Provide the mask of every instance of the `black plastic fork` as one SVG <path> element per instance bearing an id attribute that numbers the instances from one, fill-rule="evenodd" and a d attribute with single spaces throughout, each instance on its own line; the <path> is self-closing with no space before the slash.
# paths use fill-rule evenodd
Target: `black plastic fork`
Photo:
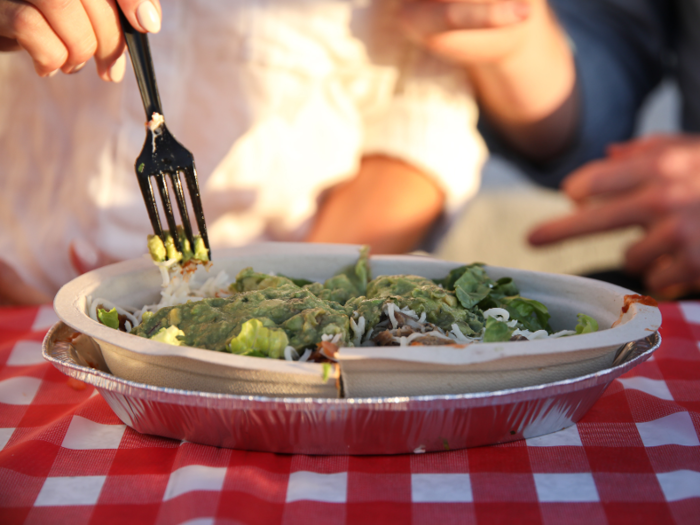
<path id="1" fill-rule="evenodd" d="M 195 246 L 194 235 L 186 203 L 180 176 L 184 177 L 200 235 L 211 259 L 211 253 L 200 195 L 193 154 L 179 143 L 168 130 L 164 121 L 158 122 L 159 117 L 163 116 L 147 35 L 134 30 L 118 6 L 122 28 L 140 92 L 148 123 L 145 142 L 142 150 L 135 163 L 136 174 L 154 232 L 165 242 L 165 237 L 151 180 L 155 180 L 169 229 L 177 250 L 183 251 L 177 231 L 177 225 L 172 206 L 166 178 L 170 179 L 171 186 L 174 191 L 184 232 L 193 251 Z"/>

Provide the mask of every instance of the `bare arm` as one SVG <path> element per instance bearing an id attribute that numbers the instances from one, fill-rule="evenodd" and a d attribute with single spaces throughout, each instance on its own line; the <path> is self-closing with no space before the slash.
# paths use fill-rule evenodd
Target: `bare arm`
<path id="1" fill-rule="evenodd" d="M 511 144 L 523 153 L 536 160 L 545 160 L 561 152 L 574 138 L 578 116 L 578 102 L 576 94 L 576 75 L 573 57 L 565 36 L 548 7 L 537 2 L 532 7 L 530 19 L 521 28 L 521 45 L 510 55 L 497 62 L 471 65 L 468 69 L 482 107 L 491 121 Z"/>
<path id="2" fill-rule="evenodd" d="M 357 176 L 349 181 L 332 188 L 322 204 L 307 241 L 320 242 L 369 244 L 373 253 L 404 253 L 415 248 L 442 211 L 445 198 L 442 191 L 435 182 L 414 167 L 392 158 L 381 156 L 368 156 L 363 158 Z"/>
<path id="3" fill-rule="evenodd" d="M 545 0 L 461 0 L 454 2 L 444 2 L 440 0 L 421 0 L 407 4 L 404 18 L 408 33 L 418 40 L 429 50 L 453 62 L 464 65 L 469 73 L 482 109 L 492 123 L 512 146 L 534 160 L 546 160 L 561 152 L 574 137 L 579 116 L 574 58 L 565 35 Z"/>
<path id="4" fill-rule="evenodd" d="M 47 304 L 51 302 L 51 298 L 42 292 L 25 283 L 13 268 L 6 263 L 0 260 L 0 305 L 26 305 Z"/>
<path id="5" fill-rule="evenodd" d="M 0 305 L 25 305 L 48 304 L 52 302 L 52 297 L 25 282 L 12 266 L 0 259 Z M 69 244 L 68 257 L 73 267 L 78 273 L 82 274 L 105 265 L 117 262 L 117 260 L 110 257 L 83 239 L 75 239 Z"/>

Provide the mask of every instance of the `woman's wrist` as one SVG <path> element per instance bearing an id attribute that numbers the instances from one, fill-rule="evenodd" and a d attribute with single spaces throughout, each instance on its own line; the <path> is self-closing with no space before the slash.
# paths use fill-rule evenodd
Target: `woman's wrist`
<path id="1" fill-rule="evenodd" d="M 567 146 L 575 135 L 578 119 L 578 99 L 576 91 L 576 72 L 574 58 L 566 34 L 547 5 L 535 5 L 529 21 L 518 29 L 522 31 L 512 52 L 492 61 L 467 65 L 467 69 L 482 109 L 491 123 L 517 148 L 522 152 L 539 160 L 554 156 Z"/>

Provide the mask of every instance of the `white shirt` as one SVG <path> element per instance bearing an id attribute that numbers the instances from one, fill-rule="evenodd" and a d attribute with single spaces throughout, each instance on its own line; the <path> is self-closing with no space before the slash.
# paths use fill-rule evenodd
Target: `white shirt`
<path id="1" fill-rule="evenodd" d="M 458 67 L 445 64 L 404 39 L 394 21 L 395 0 L 173 0 L 164 4 L 162 32 L 149 36 L 165 119 L 171 133 L 195 155 L 209 235 L 214 248 L 265 240 L 301 240 L 315 212 L 320 193 L 355 174 L 362 155 L 376 153 L 394 156 L 432 175 L 447 195 L 447 213 L 453 212 L 477 192 L 485 149 L 476 129 L 477 110 L 465 75 Z M 0 54 L 0 253 L 29 283 L 51 294 L 76 275 L 68 259 L 68 244 L 78 237 L 116 259 L 143 255 L 150 226 L 134 172 L 134 162 L 144 143 L 146 120 L 131 67 L 121 85 L 100 81 L 90 63 L 79 74 L 37 78 L 27 53 Z"/>

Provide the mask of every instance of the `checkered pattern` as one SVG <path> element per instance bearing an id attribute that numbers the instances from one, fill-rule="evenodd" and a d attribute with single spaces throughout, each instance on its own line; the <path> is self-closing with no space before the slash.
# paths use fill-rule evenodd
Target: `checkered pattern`
<path id="1" fill-rule="evenodd" d="M 663 344 L 653 357 L 613 383 L 578 425 L 560 432 L 504 445 L 449 452 L 381 457 L 324 457 L 279 455 L 222 449 L 142 435 L 125 426 L 92 387 L 66 377 L 40 358 L 40 341 L 55 317 L 50 308 L 0 308 L 0 523 L 130 524 L 348 524 L 434 523 L 447 524 L 539 523 L 546 524 L 691 524 L 700 523 L 700 303 L 668 303 L 663 305 Z"/>

